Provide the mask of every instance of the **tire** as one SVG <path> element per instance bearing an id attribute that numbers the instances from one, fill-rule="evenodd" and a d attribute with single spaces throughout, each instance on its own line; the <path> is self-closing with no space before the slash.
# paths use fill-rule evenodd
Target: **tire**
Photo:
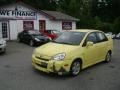
<path id="1" fill-rule="evenodd" d="M 105 63 L 106 61 L 107 63 L 111 61 L 111 54 L 112 53 L 108 52 L 105 59 Z"/>
<path id="2" fill-rule="evenodd" d="M 80 61 L 76 60 L 72 63 L 70 70 L 70 74 L 73 76 L 75 76 L 79 75 L 79 74 L 81 70 L 81 65 Z"/>
<path id="3" fill-rule="evenodd" d="M 33 40 L 30 40 L 30 41 L 29 45 L 32 46 L 34 46 L 34 44 Z"/>
<path id="4" fill-rule="evenodd" d="M 18 36 L 17 40 L 20 44 L 21 40 Z"/>

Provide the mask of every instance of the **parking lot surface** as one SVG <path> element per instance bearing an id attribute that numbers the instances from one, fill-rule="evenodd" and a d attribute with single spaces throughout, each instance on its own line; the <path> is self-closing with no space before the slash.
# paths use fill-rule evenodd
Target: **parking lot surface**
<path id="1" fill-rule="evenodd" d="M 6 54 L 1 54 L 0 57 L 0 90 L 120 90 L 120 40 L 115 40 L 114 43 L 114 54 L 111 62 L 109 63 L 100 63 L 91 67 L 88 68 L 82 71 L 81 72 L 77 77 L 68 76 L 59 76 L 55 74 L 48 74 L 38 71 L 34 69 L 33 68 L 31 64 L 31 59 L 32 53 L 35 47 L 31 47 L 25 44 L 20 43 L 16 42 L 8 42 L 7 45 L 7 49 Z"/>

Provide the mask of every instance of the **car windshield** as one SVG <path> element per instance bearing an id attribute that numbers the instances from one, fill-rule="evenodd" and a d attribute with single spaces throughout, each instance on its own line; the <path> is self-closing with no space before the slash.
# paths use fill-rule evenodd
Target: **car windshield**
<path id="1" fill-rule="evenodd" d="M 27 32 L 31 35 L 37 36 L 42 34 L 40 32 L 36 30 L 37 31 L 34 30 L 33 31 L 29 31 Z"/>
<path id="2" fill-rule="evenodd" d="M 86 33 L 84 32 L 75 32 L 71 31 L 73 32 L 65 32 L 57 38 L 54 40 L 52 41 L 55 43 L 65 44 L 74 45 L 79 45 L 84 37 Z"/>
<path id="3" fill-rule="evenodd" d="M 51 31 L 56 34 L 62 33 L 59 31 L 55 30 Z"/>

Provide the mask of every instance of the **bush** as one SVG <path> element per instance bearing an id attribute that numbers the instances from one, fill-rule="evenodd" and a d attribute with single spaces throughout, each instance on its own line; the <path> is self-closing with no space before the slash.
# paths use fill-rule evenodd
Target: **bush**
<path id="1" fill-rule="evenodd" d="M 85 16 L 81 16 L 80 19 L 80 20 L 77 24 L 77 28 L 83 28 L 81 29 L 85 28 L 83 29 L 89 29 L 94 28 L 94 23 L 95 25 L 94 20 L 92 17 Z"/>
<path id="2" fill-rule="evenodd" d="M 113 31 L 116 33 L 120 33 L 120 17 L 119 17 L 115 19 L 113 25 Z"/>
<path id="3" fill-rule="evenodd" d="M 105 32 L 112 32 L 112 24 L 110 23 L 102 22 L 99 17 L 95 17 L 95 23 L 96 21 L 95 25 L 95 29 L 104 31 Z"/>

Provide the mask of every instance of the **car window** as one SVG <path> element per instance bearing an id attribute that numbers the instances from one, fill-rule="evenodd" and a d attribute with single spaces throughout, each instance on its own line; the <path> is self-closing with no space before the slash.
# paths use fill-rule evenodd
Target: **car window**
<path id="1" fill-rule="evenodd" d="M 51 34 L 51 30 L 46 30 L 46 33 Z"/>
<path id="2" fill-rule="evenodd" d="M 94 44 L 98 42 L 97 38 L 95 33 L 90 33 L 87 38 L 86 41 L 86 42 L 90 41 L 94 43 Z"/>
<path id="3" fill-rule="evenodd" d="M 41 33 L 37 30 L 31 30 L 27 32 L 31 35 L 34 34 L 39 34 Z"/>
<path id="4" fill-rule="evenodd" d="M 28 32 L 26 31 L 21 32 L 24 34 L 28 34 Z"/>
<path id="5" fill-rule="evenodd" d="M 107 37 L 103 34 L 104 33 L 99 32 L 97 33 L 96 33 L 98 38 L 98 42 L 101 42 L 108 41 Z"/>
<path id="6" fill-rule="evenodd" d="M 84 32 L 76 32 L 73 31 L 69 32 L 65 32 L 57 38 L 54 40 L 53 41 L 53 42 L 63 44 L 77 45 L 81 44 L 80 43 L 83 39 L 86 33 Z"/>

